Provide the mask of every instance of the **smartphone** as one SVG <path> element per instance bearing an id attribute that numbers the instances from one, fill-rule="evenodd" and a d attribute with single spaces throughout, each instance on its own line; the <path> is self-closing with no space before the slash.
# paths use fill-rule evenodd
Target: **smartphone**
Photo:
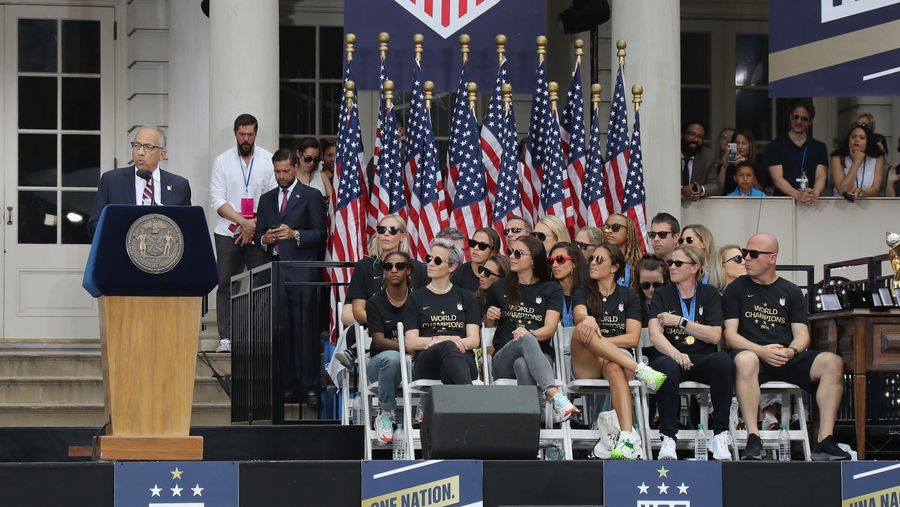
<path id="1" fill-rule="evenodd" d="M 736 143 L 728 143 L 727 148 L 727 161 L 732 163 L 736 161 L 737 157 L 737 147 Z"/>
<path id="2" fill-rule="evenodd" d="M 842 195 L 847 201 L 851 202 L 855 202 L 856 198 L 857 199 L 856 195 L 850 192 L 843 192 Z"/>

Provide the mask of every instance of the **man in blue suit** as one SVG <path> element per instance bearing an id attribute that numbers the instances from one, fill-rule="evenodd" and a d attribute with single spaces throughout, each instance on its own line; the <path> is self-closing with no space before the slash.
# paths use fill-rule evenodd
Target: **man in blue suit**
<path id="1" fill-rule="evenodd" d="M 96 195 L 95 205 L 88 223 L 88 234 L 93 237 L 102 209 L 108 204 L 149 205 L 191 205 L 191 190 L 187 179 L 159 168 L 159 161 L 166 157 L 166 141 L 164 132 L 157 127 L 147 127 L 138 128 L 131 143 L 134 166 L 115 169 L 104 173 L 101 177 Z"/>
<path id="2" fill-rule="evenodd" d="M 279 186 L 261 195 L 257 210 L 257 225 L 254 240 L 267 254 L 280 261 L 322 261 L 326 239 L 326 213 L 321 194 L 316 190 L 298 181 L 296 177 L 299 161 L 295 152 L 289 149 L 280 149 L 272 157 L 275 179 Z M 321 369 L 317 286 L 294 285 L 287 287 L 286 298 L 289 308 L 276 309 L 277 315 L 283 316 L 276 324 L 276 331 L 281 333 L 284 353 L 283 374 L 286 402 L 304 401 L 310 407 L 319 407 Z M 284 280 L 290 282 L 314 282 L 322 280 L 322 268 L 283 266 Z"/>

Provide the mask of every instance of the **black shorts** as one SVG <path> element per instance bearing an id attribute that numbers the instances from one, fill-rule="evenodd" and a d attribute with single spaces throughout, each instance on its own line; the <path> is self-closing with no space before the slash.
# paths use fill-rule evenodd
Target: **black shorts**
<path id="1" fill-rule="evenodd" d="M 818 383 L 812 383 L 810 374 L 813 363 L 816 358 L 823 351 L 811 350 L 804 350 L 795 355 L 790 361 L 783 366 L 779 367 L 774 367 L 761 360 L 759 362 L 759 374 L 758 378 L 760 384 L 770 381 L 777 381 L 786 382 L 798 385 L 804 390 L 810 393 L 814 394 Z M 730 355 L 734 358 L 739 353 L 745 349 L 729 350 Z"/>

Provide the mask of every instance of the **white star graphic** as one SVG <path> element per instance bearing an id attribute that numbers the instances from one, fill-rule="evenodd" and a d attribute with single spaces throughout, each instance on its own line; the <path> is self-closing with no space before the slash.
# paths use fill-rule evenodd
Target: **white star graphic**
<path id="1" fill-rule="evenodd" d="M 648 494 L 648 492 L 649 486 L 642 482 L 641 485 L 637 486 L 639 488 L 640 492 L 639 494 Z"/>
<path id="2" fill-rule="evenodd" d="M 173 496 L 181 496 L 181 492 L 183 488 L 180 488 L 176 483 L 176 486 L 172 488 L 170 488 Z"/>
<path id="3" fill-rule="evenodd" d="M 202 492 L 204 488 L 200 487 L 198 483 L 194 488 L 190 488 L 193 492 L 193 496 L 202 496 Z"/>
<path id="4" fill-rule="evenodd" d="M 150 488 L 151 493 L 151 497 L 159 497 L 162 489 L 157 486 L 159 485 L 154 484 L 154 488 Z"/>
<path id="5" fill-rule="evenodd" d="M 169 471 L 172 475 L 173 480 L 176 479 L 181 479 L 181 474 L 182 476 L 183 471 L 181 471 L 176 467 L 177 468 L 173 471 Z"/>
<path id="6" fill-rule="evenodd" d="M 669 486 L 664 483 L 660 483 L 662 484 L 658 486 L 657 487 L 659 491 L 659 494 L 668 494 L 668 490 Z"/>
<path id="7" fill-rule="evenodd" d="M 663 466 L 661 468 L 657 470 L 657 473 L 658 471 L 660 479 L 662 477 L 667 477 L 668 470 Z"/>
<path id="8" fill-rule="evenodd" d="M 683 494 L 687 495 L 687 491 L 689 488 L 683 481 L 680 486 L 677 486 L 678 490 L 679 490 L 679 494 Z"/>

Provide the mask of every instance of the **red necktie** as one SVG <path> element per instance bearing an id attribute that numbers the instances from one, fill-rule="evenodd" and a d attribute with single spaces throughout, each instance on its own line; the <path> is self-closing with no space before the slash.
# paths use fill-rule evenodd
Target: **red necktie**
<path id="1" fill-rule="evenodd" d="M 279 210 L 279 217 L 283 217 L 286 209 L 286 205 L 288 198 L 288 193 L 289 189 L 285 188 L 281 190 L 283 191 L 282 201 Z M 273 248 L 273 255 L 279 255 L 279 247 L 277 242 Z"/>
<path id="2" fill-rule="evenodd" d="M 152 175 L 147 181 L 143 193 L 142 200 L 144 205 L 153 204 L 154 202 L 154 196 L 153 179 Z"/>

